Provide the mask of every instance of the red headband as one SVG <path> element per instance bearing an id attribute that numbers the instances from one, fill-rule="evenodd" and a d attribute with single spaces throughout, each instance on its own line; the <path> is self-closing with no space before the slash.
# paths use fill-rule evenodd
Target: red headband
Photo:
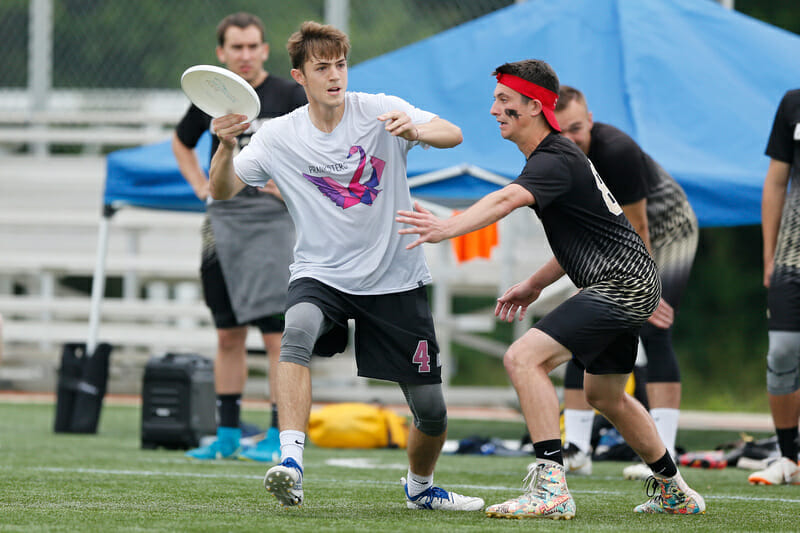
<path id="1" fill-rule="evenodd" d="M 541 101 L 542 109 L 545 118 L 551 127 L 557 131 L 561 131 L 560 127 L 554 113 L 558 96 L 556 93 L 529 81 L 523 79 L 517 76 L 505 73 L 498 73 L 496 77 L 498 82 L 530 98 Z"/>

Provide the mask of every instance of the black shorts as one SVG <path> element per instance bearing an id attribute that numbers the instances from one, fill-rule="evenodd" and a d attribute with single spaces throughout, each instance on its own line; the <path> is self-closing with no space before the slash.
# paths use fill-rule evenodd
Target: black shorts
<path id="1" fill-rule="evenodd" d="M 353 295 L 338 290 L 311 278 L 301 278 L 289 283 L 287 309 L 303 301 L 316 305 L 335 326 L 317 339 L 314 349 L 315 355 L 330 356 L 345 350 L 347 343 L 347 321 L 352 318 L 355 322 L 355 354 L 359 376 L 402 383 L 417 384 L 441 383 L 441 364 L 432 316 L 425 286 L 402 292 L 378 295 Z"/>
<path id="2" fill-rule="evenodd" d="M 591 374 L 627 374 L 633 370 L 638 348 L 638 333 L 641 323 L 630 319 L 618 305 L 589 291 L 581 291 L 564 302 L 532 326 L 542 331 L 570 350 L 577 365 Z"/>
<path id="3" fill-rule="evenodd" d="M 773 274 L 767 294 L 768 316 L 768 331 L 800 331 L 800 281 L 796 273 L 792 276 L 784 275 L 780 276 Z"/>
<path id="4" fill-rule="evenodd" d="M 201 267 L 201 277 L 205 302 L 211 312 L 216 329 L 228 329 L 252 325 L 257 327 L 262 334 L 271 333 L 281 333 L 284 328 L 284 318 L 282 314 L 258 318 L 243 324 L 238 322 L 232 307 L 219 261 L 216 255 L 203 256 Z"/>

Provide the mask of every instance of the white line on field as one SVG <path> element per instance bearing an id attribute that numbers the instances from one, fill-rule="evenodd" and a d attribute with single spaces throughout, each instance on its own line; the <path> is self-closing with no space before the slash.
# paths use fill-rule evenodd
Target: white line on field
<path id="1" fill-rule="evenodd" d="M 76 468 L 36 467 L 31 470 L 50 472 L 126 476 L 154 476 L 198 478 L 239 479 L 263 479 L 263 476 L 258 476 L 238 474 L 211 474 L 184 472 L 133 470 L 123 470 Z M 788 503 L 800 503 L 800 499 L 794 498 L 752 497 L 737 495 L 716 494 L 712 496 L 706 496 L 705 500 L 721 500 L 758 501 Z M 343 483 L 352 484 L 399 485 L 399 481 L 395 482 L 357 479 L 333 479 L 315 478 L 313 483 L 325 483 L 339 485 Z M 465 484 L 450 484 L 446 486 L 461 489 L 469 489 L 495 491 L 521 491 L 520 487 L 492 486 Z M 623 492 L 604 490 L 571 490 L 576 494 L 593 494 L 614 495 L 618 496 L 628 494 Z M 0 469 L 6 467 L 0 465 Z"/>

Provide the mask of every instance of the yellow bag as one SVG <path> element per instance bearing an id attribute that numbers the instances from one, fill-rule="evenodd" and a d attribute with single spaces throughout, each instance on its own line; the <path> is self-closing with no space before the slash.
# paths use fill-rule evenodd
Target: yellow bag
<path id="1" fill-rule="evenodd" d="M 310 413 L 308 435 L 314 444 L 321 447 L 338 448 L 406 448 L 409 430 L 406 418 L 382 407 L 361 403 L 339 403 L 326 406 Z"/>

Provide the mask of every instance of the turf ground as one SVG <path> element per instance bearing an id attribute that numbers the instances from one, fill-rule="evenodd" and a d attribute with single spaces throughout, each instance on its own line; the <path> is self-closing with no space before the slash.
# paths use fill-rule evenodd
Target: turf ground
<path id="1" fill-rule="evenodd" d="M 800 531 L 800 486 L 752 487 L 746 483 L 747 472 L 733 468 L 722 470 L 683 469 L 684 477 L 707 498 L 708 514 L 690 517 L 634 515 L 632 508 L 646 499 L 642 483 L 621 480 L 622 463 L 596 462 L 593 477 L 570 477 L 569 484 L 577 504 L 577 515 L 572 521 L 488 519 L 481 513 L 410 511 L 405 508 L 400 478 L 407 472 L 404 450 L 332 450 L 308 446 L 305 458 L 305 505 L 298 509 L 281 509 L 261 486 L 266 465 L 239 461 L 191 462 L 179 451 L 141 450 L 139 440 L 140 407 L 105 405 L 98 434 L 89 436 L 53 434 L 53 404 L 0 402 L 0 531 L 207 531 L 422 532 L 551 530 L 594 531 Z M 442 455 L 436 474 L 436 484 L 467 494 L 481 496 L 490 505 L 518 495 L 528 458 Z M 455 439 L 475 434 L 517 439 L 525 430 L 519 422 L 450 420 L 450 436 Z M 700 450 L 735 438 L 735 433 L 690 431 L 680 433 L 678 442 Z M 244 419 L 261 420 L 266 413 L 245 413 Z"/>

